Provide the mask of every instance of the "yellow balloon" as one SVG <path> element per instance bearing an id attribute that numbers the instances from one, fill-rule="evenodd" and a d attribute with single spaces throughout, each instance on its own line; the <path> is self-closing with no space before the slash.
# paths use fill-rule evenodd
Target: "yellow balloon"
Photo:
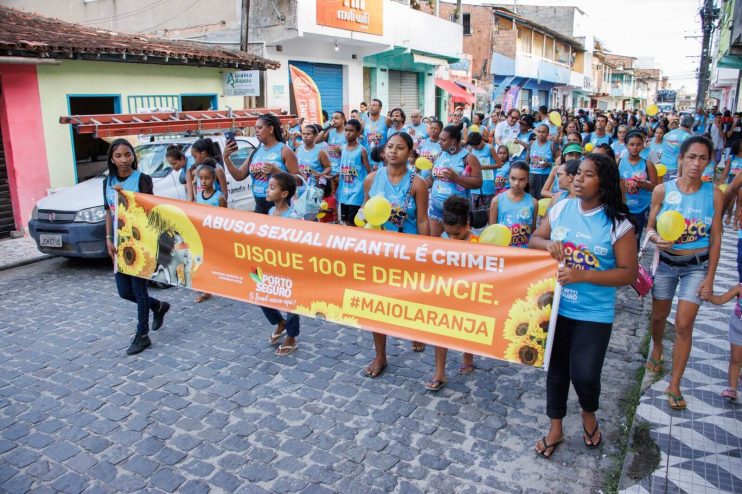
<path id="1" fill-rule="evenodd" d="M 381 195 L 377 195 L 370 198 L 363 207 L 363 213 L 366 220 L 370 224 L 379 226 L 387 222 L 391 214 L 391 205 L 387 199 Z"/>
<path id="2" fill-rule="evenodd" d="M 666 211 L 657 217 L 657 232 L 665 241 L 675 241 L 682 235 L 686 227 L 685 220 L 681 213 L 677 211 Z"/>
<path id="3" fill-rule="evenodd" d="M 500 224 L 495 224 L 489 226 L 482 231 L 479 238 L 480 243 L 502 246 L 509 246 L 512 239 L 512 232 L 507 226 Z"/>
<path id="4" fill-rule="evenodd" d="M 380 230 L 381 230 L 381 226 L 379 225 L 374 225 L 370 223 L 367 223 L 363 228 L 367 229 Z"/>
<path id="5" fill-rule="evenodd" d="M 354 218 L 354 224 L 359 227 L 364 227 L 366 224 L 366 222 L 362 208 L 361 210 L 360 208 Z"/>
<path id="6" fill-rule="evenodd" d="M 549 121 L 553 124 L 558 127 L 561 127 L 562 123 L 562 118 L 560 114 L 556 111 L 552 111 L 549 115 Z"/>
<path id="7" fill-rule="evenodd" d="M 587 143 L 585 146 L 585 151 L 590 152 L 592 152 L 595 146 L 591 143 Z"/>
<path id="8" fill-rule="evenodd" d="M 538 215 L 543 217 L 546 213 L 551 201 L 551 198 L 545 198 L 547 197 L 540 199 L 538 202 Z"/>
<path id="9" fill-rule="evenodd" d="M 415 166 L 420 170 L 427 170 L 432 169 L 433 165 L 433 163 L 428 158 L 420 157 L 415 162 Z"/>
<path id="10" fill-rule="evenodd" d="M 728 188 L 728 184 L 724 183 L 726 184 L 721 184 L 717 187 L 723 192 L 726 192 Z"/>
<path id="11" fill-rule="evenodd" d="M 658 177 L 662 177 L 666 174 L 667 170 L 667 169 L 666 165 L 660 163 L 655 165 Z"/>
<path id="12" fill-rule="evenodd" d="M 648 107 L 647 106 L 646 113 L 647 115 L 652 116 L 656 115 L 659 111 L 659 109 L 657 105 L 655 104 L 653 104 Z"/>
<path id="13" fill-rule="evenodd" d="M 478 125 L 474 124 L 467 128 L 470 133 L 478 133 L 480 132 L 480 128 Z"/>

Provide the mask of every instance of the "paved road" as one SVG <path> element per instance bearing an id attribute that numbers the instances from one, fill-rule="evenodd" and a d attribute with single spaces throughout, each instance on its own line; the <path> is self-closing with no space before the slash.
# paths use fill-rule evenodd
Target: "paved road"
<path id="1" fill-rule="evenodd" d="M 0 490 L 10 492 L 140 492 L 336 492 L 594 492 L 612 461 L 622 424 L 617 399 L 641 362 L 637 350 L 635 298 L 627 291 L 604 372 L 602 424 L 607 434 L 604 448 L 589 452 L 580 444 L 580 424 L 573 398 L 567 431 L 569 436 L 552 461 L 537 459 L 531 447 L 548 425 L 544 415 L 544 374 L 537 370 L 481 359 L 473 377 L 456 376 L 459 355 L 452 351 L 450 385 L 437 394 L 426 393 L 421 384 L 432 374 L 432 348 L 422 355 L 411 352 L 406 341 L 389 340 L 390 367 L 379 381 L 362 377 L 359 371 L 372 357 L 370 334 L 324 322 L 304 320 L 299 352 L 287 358 L 276 357 L 266 341 L 270 330 L 259 311 L 252 306 L 219 298 L 195 306 L 192 292 L 175 289 L 154 292 L 174 305 L 164 328 L 153 336 L 153 347 L 135 358 L 124 355 L 135 325 L 133 305 L 116 298 L 110 266 L 54 259 L 0 273 Z"/>

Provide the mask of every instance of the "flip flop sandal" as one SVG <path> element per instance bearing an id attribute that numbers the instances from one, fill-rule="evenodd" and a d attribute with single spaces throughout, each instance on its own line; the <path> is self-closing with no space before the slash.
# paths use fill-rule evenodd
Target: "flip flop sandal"
<path id="1" fill-rule="evenodd" d="M 669 391 L 665 391 L 664 393 L 667 397 L 668 405 L 671 409 L 676 410 L 682 410 L 686 409 L 687 405 L 681 393 L 677 395 Z"/>
<path id="2" fill-rule="evenodd" d="M 425 344 L 423 343 L 413 343 L 411 347 L 412 351 L 417 353 L 424 352 L 425 350 Z"/>
<path id="3" fill-rule="evenodd" d="M 270 344 L 273 345 L 277 344 L 282 338 L 285 334 L 286 332 L 285 327 L 279 334 L 273 333 L 269 339 Z"/>
<path id="4" fill-rule="evenodd" d="M 364 369 L 365 375 L 365 376 L 370 378 L 375 379 L 381 376 L 384 372 L 387 367 L 388 364 L 383 364 L 381 367 L 377 368 L 373 368 L 369 366 Z"/>
<path id="5" fill-rule="evenodd" d="M 589 433 L 583 423 L 583 431 L 587 437 L 587 441 L 583 436 L 584 445 L 589 449 L 594 449 L 600 446 L 602 442 L 602 432 L 598 439 L 597 443 L 593 442 L 593 439 L 599 431 L 599 425 L 597 421 L 595 427 L 592 433 Z"/>
<path id="6" fill-rule="evenodd" d="M 542 442 L 545 448 L 541 451 L 536 450 L 536 454 L 546 459 L 550 459 L 553 455 L 556 450 L 557 446 L 559 446 L 563 441 L 563 439 L 558 441 L 553 444 L 549 445 L 546 439 L 546 436 L 543 435 Z M 550 452 L 547 454 L 545 453 Z"/>
<path id="7" fill-rule="evenodd" d="M 725 388 L 721 393 L 721 397 L 725 398 L 731 401 L 737 401 L 738 397 L 737 391 L 735 389 L 731 388 Z"/>
<path id="8" fill-rule="evenodd" d="M 195 300 L 196 303 L 201 303 L 210 299 L 214 296 L 213 295 L 208 293 L 203 293 L 199 295 L 198 295 Z"/>
<path id="9" fill-rule="evenodd" d="M 664 359 L 662 358 L 658 359 L 654 359 L 650 357 L 645 367 L 651 372 L 656 374 L 662 372 L 664 369 Z"/>
<path id="10" fill-rule="evenodd" d="M 286 346 L 282 345 L 276 350 L 275 354 L 278 356 L 286 356 L 290 355 L 296 351 L 298 347 L 298 345 L 290 345 Z"/>
<path id="11" fill-rule="evenodd" d="M 466 375 L 471 375 L 475 369 L 474 365 L 463 365 L 459 367 L 458 372 L 459 374 Z"/>
<path id="12" fill-rule="evenodd" d="M 440 390 L 446 386 L 447 382 L 448 381 L 434 380 L 433 380 L 426 383 L 425 387 L 427 390 L 436 392 Z"/>

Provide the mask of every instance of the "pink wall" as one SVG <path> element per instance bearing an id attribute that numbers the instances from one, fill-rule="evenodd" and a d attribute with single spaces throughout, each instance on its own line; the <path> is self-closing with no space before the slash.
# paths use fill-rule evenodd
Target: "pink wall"
<path id="1" fill-rule="evenodd" d="M 9 178 L 11 197 L 15 217 L 16 229 L 26 228 L 33 208 L 38 200 L 46 196 L 50 183 L 42 119 L 42 113 L 35 65 L 0 64 L 0 123 Z"/>

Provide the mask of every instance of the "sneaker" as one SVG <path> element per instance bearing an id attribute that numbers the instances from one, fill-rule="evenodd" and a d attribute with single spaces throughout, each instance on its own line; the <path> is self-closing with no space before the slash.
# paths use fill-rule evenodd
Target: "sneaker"
<path id="1" fill-rule="evenodd" d="M 151 346 L 151 340 L 147 334 L 137 334 L 133 340 L 130 346 L 127 350 L 127 355 L 135 355 L 142 352 L 146 349 Z"/>
<path id="2" fill-rule="evenodd" d="M 154 312 L 151 330 L 155 331 L 159 330 L 163 326 L 164 320 L 164 315 L 168 312 L 170 308 L 170 304 L 166 302 L 162 301 L 160 304 L 160 309 Z"/>

